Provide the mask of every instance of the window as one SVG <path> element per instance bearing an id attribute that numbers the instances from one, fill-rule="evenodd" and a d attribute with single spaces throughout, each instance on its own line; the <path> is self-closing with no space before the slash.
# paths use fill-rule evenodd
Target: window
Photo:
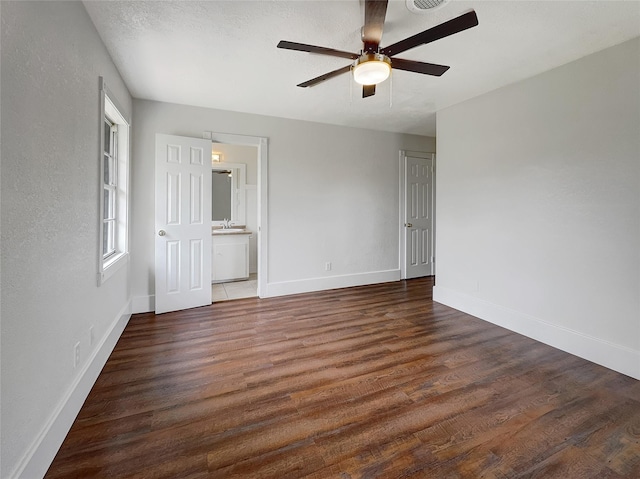
<path id="1" fill-rule="evenodd" d="M 117 204 L 117 190 L 118 186 L 117 177 L 117 124 L 112 121 L 108 116 L 105 116 L 105 132 L 103 168 L 103 192 L 104 196 L 103 213 L 103 247 L 102 249 L 103 261 L 116 254 L 115 237 L 117 222 L 116 214 Z"/>
<path id="2" fill-rule="evenodd" d="M 102 284 L 128 260 L 128 201 L 129 139 L 129 124 L 122 114 L 113 96 L 109 91 L 101 78 L 101 96 L 100 169 L 100 236 L 98 284 Z"/>

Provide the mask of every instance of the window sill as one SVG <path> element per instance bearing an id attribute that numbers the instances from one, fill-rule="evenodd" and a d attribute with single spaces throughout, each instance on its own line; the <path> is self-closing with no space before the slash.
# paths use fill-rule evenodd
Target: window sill
<path id="1" fill-rule="evenodd" d="M 129 255 L 126 251 L 125 253 L 119 253 L 110 258 L 103 263 L 102 270 L 98 274 L 98 287 L 104 283 L 112 276 L 124 266 L 128 264 Z"/>

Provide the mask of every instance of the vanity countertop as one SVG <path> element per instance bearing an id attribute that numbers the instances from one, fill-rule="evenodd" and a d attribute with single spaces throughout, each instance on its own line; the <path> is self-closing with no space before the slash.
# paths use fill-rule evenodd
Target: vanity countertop
<path id="1" fill-rule="evenodd" d="M 248 230 L 243 226 L 232 226 L 234 227 L 226 228 L 216 227 L 212 227 L 212 235 L 249 235 L 253 233 Z"/>

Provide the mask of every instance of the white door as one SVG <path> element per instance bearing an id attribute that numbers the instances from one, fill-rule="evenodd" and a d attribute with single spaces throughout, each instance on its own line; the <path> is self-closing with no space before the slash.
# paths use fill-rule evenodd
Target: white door
<path id="1" fill-rule="evenodd" d="M 156 134 L 155 229 L 155 313 L 160 313 L 196 307 L 211 303 L 211 196 L 212 191 L 211 176 L 211 140 Z"/>
<path id="2" fill-rule="evenodd" d="M 405 183 L 404 187 L 405 197 L 404 237 L 405 241 L 405 275 L 406 279 L 424 276 L 433 275 L 433 159 L 405 156 Z"/>

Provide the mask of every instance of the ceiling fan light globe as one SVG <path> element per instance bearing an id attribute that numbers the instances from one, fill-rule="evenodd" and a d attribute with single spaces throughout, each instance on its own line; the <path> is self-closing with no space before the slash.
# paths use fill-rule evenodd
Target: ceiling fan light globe
<path id="1" fill-rule="evenodd" d="M 390 59 L 384 55 L 378 54 L 365 54 L 356 60 L 353 70 L 353 77 L 356 82 L 363 85 L 376 85 L 386 80 L 389 76 L 391 72 L 391 68 Z"/>

